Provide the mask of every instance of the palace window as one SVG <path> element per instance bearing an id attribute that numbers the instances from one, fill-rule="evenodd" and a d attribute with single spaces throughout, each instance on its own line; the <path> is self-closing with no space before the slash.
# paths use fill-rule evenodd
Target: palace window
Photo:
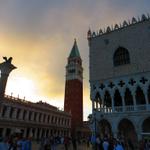
<path id="1" fill-rule="evenodd" d="M 115 52 L 113 58 L 113 60 L 114 66 L 118 66 L 128 64 L 130 64 L 130 58 L 128 50 L 122 47 L 119 47 Z"/>
<path id="2" fill-rule="evenodd" d="M 7 110 L 7 106 L 4 106 L 3 109 L 2 113 L 2 117 L 5 117 Z"/>

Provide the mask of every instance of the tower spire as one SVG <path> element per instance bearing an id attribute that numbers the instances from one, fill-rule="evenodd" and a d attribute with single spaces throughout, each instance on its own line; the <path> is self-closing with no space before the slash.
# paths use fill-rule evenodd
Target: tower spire
<path id="1" fill-rule="evenodd" d="M 69 58 L 80 57 L 79 49 L 78 48 L 76 39 L 74 39 L 74 43 L 72 49 L 70 53 Z"/>

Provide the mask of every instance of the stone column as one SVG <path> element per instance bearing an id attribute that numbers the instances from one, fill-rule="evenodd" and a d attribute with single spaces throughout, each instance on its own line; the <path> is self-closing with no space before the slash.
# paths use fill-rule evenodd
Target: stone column
<path id="1" fill-rule="evenodd" d="M 29 111 L 28 109 L 25 115 L 25 120 L 28 121 L 29 121 Z"/>
<path id="2" fill-rule="evenodd" d="M 19 119 L 22 120 L 23 120 L 23 114 L 24 110 L 20 109 Z"/>
<path id="3" fill-rule="evenodd" d="M 148 97 L 148 93 L 146 89 L 144 87 L 144 92 L 143 90 L 146 102 L 146 109 L 149 110 L 149 104 L 148 100 L 149 102 Z"/>
<path id="4" fill-rule="evenodd" d="M 96 110 L 98 110 L 98 101 L 96 101 Z"/>
<path id="5" fill-rule="evenodd" d="M 46 137 L 46 129 L 44 127 L 43 132 L 43 137 Z"/>
<path id="6" fill-rule="evenodd" d="M 6 128 L 4 126 L 2 136 L 5 137 L 6 135 Z"/>
<path id="7" fill-rule="evenodd" d="M 24 128 L 24 132 L 23 137 L 27 137 L 27 128 Z"/>
<path id="8" fill-rule="evenodd" d="M 32 128 L 29 128 L 29 137 L 33 137 L 33 135 Z"/>
<path id="9" fill-rule="evenodd" d="M 14 108 L 14 110 L 12 118 L 15 119 L 16 119 L 17 112 L 17 108 Z"/>
<path id="10" fill-rule="evenodd" d="M 36 122 L 39 122 L 39 113 L 37 113 L 36 120 Z"/>
<path id="11" fill-rule="evenodd" d="M 38 131 L 37 130 L 39 129 L 35 128 L 34 129 L 34 137 L 32 138 L 37 139 L 37 133 Z"/>
<path id="12" fill-rule="evenodd" d="M 42 136 L 42 130 L 44 129 L 40 128 L 39 137 L 41 140 Z"/>
<path id="13" fill-rule="evenodd" d="M 134 93 L 132 92 L 133 101 L 134 107 L 134 111 L 137 110 L 136 100 L 135 93 L 134 91 Z"/>
<path id="14" fill-rule="evenodd" d="M 31 116 L 31 121 L 34 121 L 34 118 L 35 112 L 32 111 Z"/>
<path id="15" fill-rule="evenodd" d="M 95 109 L 94 100 L 92 100 L 92 110 L 94 110 Z"/>
<path id="16" fill-rule="evenodd" d="M 11 106 L 8 106 L 7 109 L 6 113 L 4 117 L 9 118 L 10 118 L 10 116 Z"/>
<path id="17" fill-rule="evenodd" d="M 41 118 L 40 122 L 43 122 L 44 113 L 43 115 L 41 112 Z"/>
<path id="18" fill-rule="evenodd" d="M 8 77 L 10 73 L 13 69 L 17 69 L 16 68 L 15 66 L 11 64 L 12 58 L 13 57 L 11 57 L 7 59 L 7 57 L 3 57 L 3 58 L 5 61 L 6 62 L 0 63 L 1 78 L 0 79 L 0 98 L 3 98 L 5 93 L 6 86 L 8 78 Z"/>
<path id="19" fill-rule="evenodd" d="M 115 95 L 111 94 L 112 106 L 112 112 L 116 111 L 115 110 L 114 105 L 114 96 Z"/>
<path id="20" fill-rule="evenodd" d="M 124 113 L 125 109 L 125 97 L 123 93 L 121 91 L 121 95 L 120 93 L 122 100 L 122 106 L 123 108 L 122 110 Z"/>
<path id="21" fill-rule="evenodd" d="M 136 126 L 135 129 L 135 131 L 137 135 L 138 141 L 142 140 L 142 136 L 141 132 L 142 134 L 142 129 L 138 126 Z"/>
<path id="22" fill-rule="evenodd" d="M 114 123 L 112 127 L 112 131 L 114 139 L 115 138 L 117 138 L 118 133 L 117 124 Z"/>

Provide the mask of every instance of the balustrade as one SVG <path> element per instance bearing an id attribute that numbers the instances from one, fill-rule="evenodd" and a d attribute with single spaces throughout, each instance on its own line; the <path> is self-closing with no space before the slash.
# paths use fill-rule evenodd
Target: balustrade
<path id="1" fill-rule="evenodd" d="M 110 113 L 125 112 L 130 112 L 139 111 L 143 111 L 150 110 L 150 104 L 146 105 L 139 105 L 133 106 L 135 105 L 123 106 L 125 107 L 121 106 L 115 106 L 114 108 L 114 112 L 111 107 L 105 107 L 97 109 L 96 110 L 102 113 Z"/>

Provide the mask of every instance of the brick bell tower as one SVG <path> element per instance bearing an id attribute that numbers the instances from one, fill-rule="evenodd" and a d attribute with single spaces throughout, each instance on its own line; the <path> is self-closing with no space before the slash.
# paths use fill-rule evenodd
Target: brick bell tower
<path id="1" fill-rule="evenodd" d="M 65 92 L 64 110 L 64 111 L 69 112 L 70 112 L 72 116 L 71 123 L 71 133 L 74 134 L 77 128 L 78 127 L 82 126 L 83 120 L 83 73 L 82 62 L 78 48 L 76 40 L 75 39 L 72 49 L 68 58 L 68 62 L 66 66 L 66 75 Z"/>

